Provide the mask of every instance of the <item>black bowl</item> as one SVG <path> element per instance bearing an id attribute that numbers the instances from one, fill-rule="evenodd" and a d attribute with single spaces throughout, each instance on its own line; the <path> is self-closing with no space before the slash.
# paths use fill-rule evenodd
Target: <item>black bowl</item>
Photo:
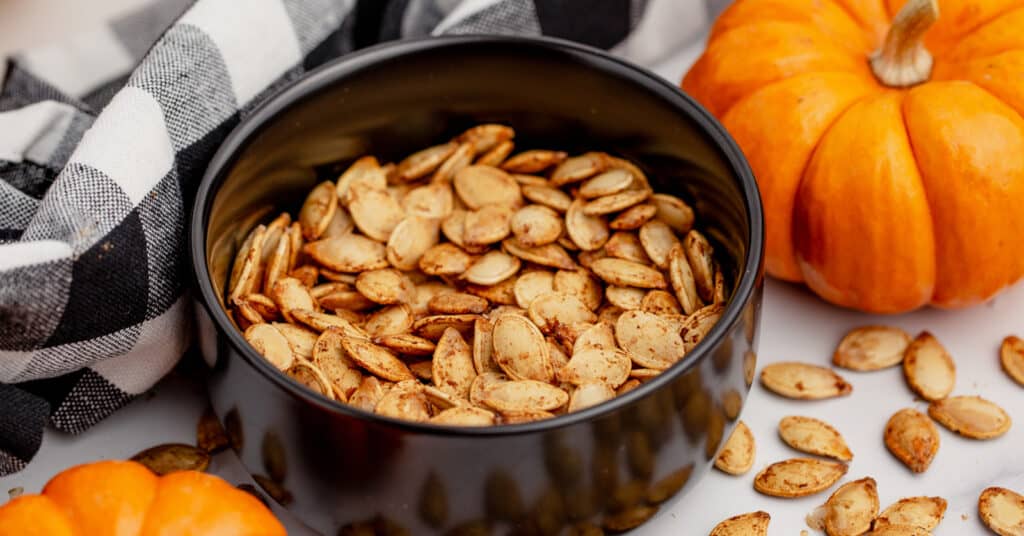
<path id="1" fill-rule="evenodd" d="M 387 44 L 356 53 L 318 69 L 285 88 L 242 121 L 214 157 L 200 186 L 190 224 L 192 259 L 198 291 L 200 344 L 210 368 L 209 389 L 213 406 L 228 428 L 239 456 L 252 473 L 273 476 L 290 495 L 287 506 L 304 522 L 327 535 L 359 522 L 378 534 L 404 528 L 414 534 L 433 532 L 555 534 L 558 527 L 590 522 L 614 532 L 638 525 L 693 486 L 709 468 L 749 388 L 754 361 L 762 278 L 763 226 L 760 200 L 752 174 L 735 143 L 707 112 L 671 84 L 649 72 L 591 48 L 557 40 L 496 37 L 449 37 Z M 639 388 L 602 405 L 545 421 L 489 428 L 438 427 L 383 418 L 319 397 L 281 374 L 250 348 L 221 307 L 226 270 L 235 249 L 232 237 L 245 216 L 264 203 L 289 208 L 323 176 L 335 177 L 340 165 L 368 152 L 392 160 L 483 122 L 499 122 L 515 127 L 517 148 L 542 147 L 571 151 L 604 150 L 640 163 L 656 189 L 691 201 L 701 227 L 714 243 L 729 282 L 731 299 L 719 324 L 681 362 Z"/>

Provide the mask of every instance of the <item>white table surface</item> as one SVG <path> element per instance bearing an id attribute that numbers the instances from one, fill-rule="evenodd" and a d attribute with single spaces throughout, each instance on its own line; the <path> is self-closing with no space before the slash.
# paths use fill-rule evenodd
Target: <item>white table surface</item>
<path id="1" fill-rule="evenodd" d="M 892 317 L 871 316 L 831 307 L 799 287 L 770 280 L 766 284 L 758 365 L 789 359 L 828 365 L 835 344 L 848 329 L 870 323 L 886 323 L 902 327 L 913 334 L 925 329 L 934 333 L 953 355 L 957 365 L 956 394 L 979 394 L 1002 405 L 1020 423 L 999 439 L 982 442 L 963 439 L 940 427 L 941 447 L 928 472 L 916 476 L 887 453 L 881 435 L 888 417 L 902 407 L 924 408 L 905 385 L 900 368 L 871 373 L 840 372 L 854 387 L 851 397 L 821 402 L 794 402 L 771 395 L 756 383 L 740 418 L 751 427 L 757 441 L 757 460 L 751 473 L 737 477 L 713 471 L 682 500 L 643 527 L 638 533 L 669 536 L 707 534 L 719 520 L 744 512 L 764 510 L 771 514 L 770 536 L 795 536 L 807 528 L 803 518 L 827 498 L 828 492 L 799 500 L 770 498 L 757 494 L 751 486 L 754 473 L 769 463 L 799 455 L 777 439 L 777 423 L 782 416 L 798 414 L 822 418 L 839 428 L 856 456 L 844 481 L 870 476 L 877 479 L 882 508 L 901 497 L 938 494 L 949 501 L 949 509 L 935 536 L 986 534 L 975 513 L 977 497 L 986 486 L 998 485 L 1024 491 L 1024 395 L 1024 390 L 1002 374 L 997 357 L 999 342 L 1010 333 L 1024 334 L 1024 284 L 1020 284 L 986 304 L 956 312 L 928 310 Z M 91 460 L 128 457 L 141 449 L 164 442 L 194 442 L 195 424 L 207 402 L 202 388 L 173 376 L 111 418 L 75 438 L 48 429 L 38 456 L 22 472 L 0 479 L 0 491 L 19 486 L 30 492 L 38 491 L 50 476 L 66 467 Z M 233 453 L 221 453 L 215 457 L 210 470 L 235 483 L 249 480 Z M 655 70 L 676 82 L 700 51 L 695 48 L 682 51 Z M 312 534 L 278 511 L 293 535 Z"/>

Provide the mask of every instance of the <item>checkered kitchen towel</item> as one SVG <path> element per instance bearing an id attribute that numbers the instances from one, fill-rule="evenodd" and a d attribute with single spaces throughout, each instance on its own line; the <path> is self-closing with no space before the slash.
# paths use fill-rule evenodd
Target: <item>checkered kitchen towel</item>
<path id="1" fill-rule="evenodd" d="M 171 369 L 189 345 L 191 303 L 186 286 L 185 219 L 197 183 L 216 147 L 231 129 L 270 93 L 317 65 L 355 49 L 387 40 L 426 35 L 480 33 L 548 35 L 584 42 L 650 65 L 699 35 L 685 30 L 701 27 L 722 0 L 458 0 L 161 0 L 66 42 L 20 53 L 0 69 L 0 405 L 0 475 L 19 470 L 35 455 L 46 423 L 72 434 L 86 429 L 146 390 Z"/>

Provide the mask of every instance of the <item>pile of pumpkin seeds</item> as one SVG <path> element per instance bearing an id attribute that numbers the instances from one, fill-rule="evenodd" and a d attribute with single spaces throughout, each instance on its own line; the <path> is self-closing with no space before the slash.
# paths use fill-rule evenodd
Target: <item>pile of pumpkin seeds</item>
<path id="1" fill-rule="evenodd" d="M 853 329 L 842 338 L 831 359 L 836 367 L 865 372 L 902 365 L 906 385 L 917 397 L 929 403 L 927 414 L 910 407 L 898 410 L 879 433 L 886 448 L 914 474 L 927 471 L 941 444 L 936 423 L 968 439 L 983 440 L 998 438 L 1010 430 L 1012 420 L 1002 407 L 978 395 L 951 396 L 956 384 L 956 367 L 952 357 L 935 336 L 926 331 L 913 338 L 897 327 L 872 325 Z M 928 536 L 942 521 L 948 504 L 944 498 L 925 496 L 903 498 L 880 512 L 876 480 L 867 477 L 841 484 L 825 503 L 807 516 L 807 525 L 830 536 Z M 841 433 L 824 421 L 806 416 L 786 416 L 778 423 L 778 437 L 795 450 L 817 457 L 795 457 L 768 465 L 754 477 L 753 486 L 760 493 L 774 497 L 793 498 L 809 496 L 828 490 L 847 474 L 853 455 Z M 849 395 L 854 388 L 831 368 L 799 362 L 778 362 L 763 367 L 760 383 L 775 394 L 795 400 L 816 400 Z M 978 498 L 979 519 L 993 532 L 1003 536 L 1024 535 L 1024 495 L 1004 488 L 990 486 Z M 743 475 L 753 468 L 756 450 L 754 435 L 740 420 L 715 461 L 716 468 L 731 475 Z M 771 515 L 759 510 L 725 519 L 712 530 L 711 536 L 766 535 Z M 1024 387 L 1024 340 L 1012 335 L 1002 341 L 999 357 L 1003 369 L 1012 380 Z"/>
<path id="2" fill-rule="evenodd" d="M 574 156 L 556 150 L 529 150 L 513 155 L 513 129 L 488 123 L 470 129 L 450 141 L 416 152 L 395 165 L 365 155 L 334 180 L 313 187 L 296 217 L 286 213 L 253 228 L 238 250 L 229 278 L 226 305 L 248 342 L 272 365 L 320 395 L 389 417 L 448 425 L 482 426 L 533 421 L 592 406 L 629 391 L 673 365 L 698 344 L 722 314 L 726 297 L 725 281 L 708 240 L 694 226 L 694 211 L 678 197 L 653 192 L 643 171 L 629 161 L 596 151 Z M 263 221 L 270 213 L 260 209 L 249 220 Z"/>

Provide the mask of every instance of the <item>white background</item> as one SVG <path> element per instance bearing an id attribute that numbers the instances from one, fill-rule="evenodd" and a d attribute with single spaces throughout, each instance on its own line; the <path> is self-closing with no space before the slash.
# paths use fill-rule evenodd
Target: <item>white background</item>
<path id="1" fill-rule="evenodd" d="M 806 528 L 804 517 L 827 498 L 827 493 L 799 500 L 768 498 L 753 491 L 751 484 L 754 473 L 769 463 L 798 455 L 777 438 L 777 421 L 785 415 L 807 415 L 827 420 L 843 433 L 855 456 L 845 480 L 871 476 L 877 480 L 882 507 L 906 495 L 939 495 L 950 501 L 946 517 L 935 536 L 986 534 L 976 515 L 976 498 L 986 486 L 999 485 L 1024 491 L 1024 391 L 1000 371 L 997 355 L 1000 340 L 1010 333 L 1024 334 L 1024 285 L 1017 286 L 989 303 L 965 311 L 951 312 L 929 310 L 893 317 L 875 317 L 838 309 L 823 303 L 798 286 L 767 281 L 758 367 L 772 361 L 797 360 L 827 365 L 837 340 L 850 328 L 869 323 L 886 323 L 900 326 L 913 334 L 925 328 L 934 333 L 953 355 L 957 365 L 956 394 L 979 394 L 1000 404 L 1021 422 L 1002 438 L 982 442 L 963 439 L 940 428 L 941 447 L 930 469 L 922 475 L 912 474 L 886 451 L 881 436 L 888 417 L 902 407 L 925 408 L 906 387 L 899 367 L 875 373 L 841 372 L 854 387 L 850 397 L 822 402 L 796 402 L 778 398 L 755 385 L 741 417 L 751 428 L 757 441 L 757 459 L 753 471 L 739 478 L 714 471 L 681 501 L 636 532 L 667 536 L 707 534 L 719 520 L 748 511 L 766 510 L 772 517 L 769 533 L 773 536 L 794 536 Z M 0 479 L 0 492 L 20 485 L 30 492 L 38 491 L 50 476 L 68 466 L 90 460 L 127 457 L 144 448 L 164 442 L 194 442 L 195 424 L 206 403 L 202 389 L 172 377 L 119 413 L 80 436 L 70 437 L 48 430 L 38 456 L 23 472 Z M 118 5 L 138 5 L 140 0 L 83 3 L 64 0 L 0 0 L 0 28 L 8 31 L 13 13 L 23 17 L 14 34 L 0 29 L 0 55 L 19 45 L 38 42 L 39 30 L 47 21 L 44 10 L 90 5 L 86 20 L 97 20 Z M 699 44 L 681 52 L 655 68 L 662 75 L 676 83 L 700 51 Z M 231 453 L 217 454 L 211 470 L 236 483 L 247 478 Z M 290 534 L 308 534 L 290 522 Z M 61 17 L 56 26 L 59 31 L 72 17 Z"/>

